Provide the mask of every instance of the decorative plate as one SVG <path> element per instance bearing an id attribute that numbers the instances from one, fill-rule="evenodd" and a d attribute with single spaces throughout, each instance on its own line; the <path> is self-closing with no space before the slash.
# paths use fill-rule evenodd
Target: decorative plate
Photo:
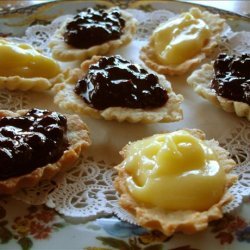
<path id="1" fill-rule="evenodd" d="M 98 203 L 93 203 L 83 215 L 82 210 L 89 205 L 82 202 L 81 187 L 77 189 L 78 195 L 71 202 L 69 207 L 59 207 L 67 202 L 61 204 L 59 200 L 60 190 L 63 186 L 57 187 L 55 183 L 51 191 L 49 188 L 49 198 L 44 205 L 35 205 L 43 202 L 31 198 L 32 194 L 41 199 L 39 190 L 32 191 L 28 200 L 32 205 L 26 203 L 25 192 L 14 197 L 0 197 L 0 249 L 10 250 L 17 249 L 29 250 L 56 249 L 64 250 L 71 249 L 101 250 L 114 249 L 131 249 L 206 250 L 217 249 L 246 250 L 250 248 L 250 195 L 245 195 L 243 203 L 232 212 L 226 214 L 221 220 L 211 223 L 206 231 L 191 236 L 178 234 L 168 238 L 157 232 L 150 232 L 136 225 L 119 220 L 110 206 L 98 211 Z M 240 119 L 213 106 L 196 95 L 186 84 L 185 77 L 170 78 L 175 92 L 183 94 L 186 100 L 183 105 L 184 115 L 184 120 L 173 124 L 163 124 L 147 125 L 110 122 L 83 118 L 90 128 L 94 144 L 89 154 L 100 166 L 100 161 L 107 163 L 116 163 L 120 161 L 118 152 L 128 141 L 134 140 L 166 130 L 173 130 L 184 127 L 204 129 L 209 138 L 214 138 L 220 141 L 230 151 L 237 162 L 242 168 L 240 179 L 242 186 L 248 186 L 250 173 L 249 168 L 250 150 L 250 124 L 244 119 Z M 64 1 L 52 2 L 12 11 L 1 12 L 0 27 L 2 37 L 25 37 L 34 45 L 49 53 L 46 47 L 42 43 L 43 39 L 47 41 L 49 32 L 44 25 L 50 25 L 51 21 L 60 16 L 80 12 L 88 7 L 105 8 L 118 5 L 129 10 L 140 19 L 139 29 L 134 42 L 116 52 L 131 59 L 138 60 L 138 50 L 157 23 L 176 13 L 184 12 L 194 5 L 186 3 L 170 1 L 119 1 L 114 0 L 110 1 Z M 56 109 L 51 95 L 36 94 L 32 93 L 21 94 L 17 92 L 10 93 L 1 89 L 0 94 L 0 109 L 12 109 L 12 110 L 34 106 Z M 225 17 L 232 30 L 236 32 L 245 31 L 247 33 L 236 33 L 242 35 L 240 42 L 242 51 L 249 51 L 249 43 L 247 39 L 250 30 L 249 19 L 239 15 L 209 7 L 209 11 L 220 14 Z M 113 190 L 106 188 L 113 174 L 111 170 L 104 185 L 91 182 L 93 192 L 82 191 L 89 198 L 98 196 L 98 191 L 102 195 L 106 189 L 112 194 Z M 76 211 L 81 210 L 77 216 L 72 215 L 70 208 Z M 90 177 L 82 182 L 88 188 Z M 95 168 L 90 166 L 89 171 L 90 176 Z M 105 176 L 101 170 L 97 174 Z M 237 44 L 237 37 L 232 41 Z M 73 178 L 77 173 L 71 173 Z"/>

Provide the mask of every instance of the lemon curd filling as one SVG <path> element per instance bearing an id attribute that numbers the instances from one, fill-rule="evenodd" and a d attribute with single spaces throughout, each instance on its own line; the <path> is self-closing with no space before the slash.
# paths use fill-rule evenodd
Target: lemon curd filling
<path id="1" fill-rule="evenodd" d="M 152 40 L 153 48 L 155 52 L 156 59 L 160 63 L 164 65 L 175 65 L 180 64 L 198 54 L 207 42 L 211 35 L 211 32 L 208 26 L 202 19 L 194 17 L 191 13 L 183 13 L 180 17 L 167 22 L 160 25 L 153 33 L 151 38 Z"/>
<path id="2" fill-rule="evenodd" d="M 28 78 L 37 77 L 52 78 L 56 76 L 60 71 L 60 67 L 58 63 L 52 59 L 43 55 L 36 50 L 32 46 L 23 43 L 19 44 L 4 40 L 0 40 L 0 76 L 7 76 L 5 77 L 14 76 L 26 77 Z"/>
<path id="3" fill-rule="evenodd" d="M 154 206 L 168 210 L 191 210 L 202 211 L 206 210 L 219 201 L 224 193 L 226 178 L 224 170 L 219 164 L 216 156 L 211 148 L 206 145 L 203 141 L 195 137 L 186 131 L 182 130 L 172 133 L 156 135 L 130 144 L 127 149 L 127 157 L 122 164 L 129 176 L 126 180 L 129 191 L 136 200 L 144 203 L 150 206 Z"/>

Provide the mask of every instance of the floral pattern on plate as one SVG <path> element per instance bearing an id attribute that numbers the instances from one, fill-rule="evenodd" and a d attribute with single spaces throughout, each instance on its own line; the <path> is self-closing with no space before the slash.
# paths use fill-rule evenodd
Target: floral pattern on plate
<path id="1" fill-rule="evenodd" d="M 197 237 L 195 235 L 182 238 L 181 235 L 176 235 L 169 238 L 156 231 L 149 231 L 136 225 L 132 225 L 121 221 L 114 217 L 110 218 L 101 218 L 94 221 L 73 224 L 53 210 L 44 206 L 36 206 L 24 204 L 20 201 L 16 201 L 8 198 L 2 198 L 0 202 L 0 242 L 3 249 L 19 249 L 13 247 L 13 242 L 24 250 L 44 249 L 38 242 L 50 242 L 51 238 L 55 238 L 59 242 L 61 235 L 67 236 L 68 231 L 74 228 L 79 234 L 82 228 L 89 231 L 93 237 L 91 245 L 81 234 L 81 240 L 77 240 L 75 248 L 71 249 L 79 249 L 92 250 L 97 249 L 101 250 L 110 249 L 135 249 L 144 249 L 148 250 L 152 249 L 159 250 L 163 249 L 174 250 L 203 250 L 205 249 L 194 242 L 202 235 L 213 243 L 213 249 L 217 249 L 220 247 L 232 246 L 235 244 L 242 249 L 248 249 L 250 241 L 250 219 L 242 216 L 237 213 L 233 214 L 227 214 L 220 220 L 211 223 L 209 229 Z M 250 198 L 248 198 L 244 204 L 246 211 L 250 209 Z M 60 249 L 66 249 L 59 244 Z"/>
<path id="2" fill-rule="evenodd" d="M 0 204 L 0 249 L 12 249 L 34 250 L 49 249 L 48 246 L 52 247 L 56 244 L 56 249 L 82 249 L 91 250 L 98 249 L 102 250 L 113 249 L 146 249 L 191 250 L 218 249 L 222 247 L 230 246 L 230 249 L 249 249 L 250 239 L 250 198 L 248 198 L 242 208 L 233 214 L 229 214 L 219 221 L 211 223 L 209 229 L 198 235 L 190 236 L 178 235 L 168 238 L 157 232 L 150 232 L 137 226 L 122 222 L 115 218 L 104 218 L 93 221 L 73 223 L 67 220 L 52 209 L 42 206 L 34 206 L 25 204 L 20 201 L 14 201 L 8 198 L 1 197 Z M 68 4 L 63 1 L 16 10 L 10 13 L 8 12 L 2 13 L 0 21 L 0 36 L 4 37 L 13 36 L 22 36 L 27 27 L 36 24 L 46 24 L 59 15 L 63 15 L 69 13 L 76 13 L 91 5 L 95 7 L 108 7 L 118 5 L 127 8 L 136 8 L 146 11 L 151 11 L 157 9 L 170 9 L 177 12 L 181 9 L 186 10 L 190 8 L 189 4 L 171 2 L 155 1 L 151 3 L 148 1 L 102 1 L 98 3 L 79 1 L 72 5 L 72 1 Z M 15 110 L 18 102 L 18 108 L 25 107 L 28 97 L 12 94 L 10 99 L 9 94 L 2 91 L 0 98 L 0 106 L 4 108 L 8 107 Z M 232 15 L 227 12 L 220 11 L 221 15 L 229 17 L 233 20 L 233 26 L 237 28 L 242 27 L 249 30 L 249 23 L 236 15 Z M 67 238 L 74 239 L 74 247 L 71 242 L 67 242 Z"/>
<path id="3" fill-rule="evenodd" d="M 32 248 L 34 240 L 44 240 L 49 238 L 51 234 L 59 230 L 65 226 L 65 222 L 61 219 L 53 209 L 48 208 L 44 206 L 37 206 L 27 205 L 25 208 L 26 212 L 24 214 L 15 216 L 9 215 L 12 214 L 9 210 L 8 206 L 9 204 L 8 200 L 1 200 L 0 205 L 0 240 L 2 244 L 8 244 L 12 240 L 16 241 L 22 248 L 27 250 Z"/>

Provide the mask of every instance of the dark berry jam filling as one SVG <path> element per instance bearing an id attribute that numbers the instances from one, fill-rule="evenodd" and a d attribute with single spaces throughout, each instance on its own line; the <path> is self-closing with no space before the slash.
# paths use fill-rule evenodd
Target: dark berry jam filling
<path id="1" fill-rule="evenodd" d="M 215 75 L 212 81 L 211 87 L 216 91 L 217 95 L 221 96 L 228 99 L 235 101 L 246 103 L 250 106 L 250 54 L 244 54 L 240 56 L 230 56 L 223 53 L 218 56 L 214 63 L 214 71 Z"/>
<path id="2" fill-rule="evenodd" d="M 168 101 L 168 95 L 166 90 L 159 84 L 159 80 L 157 76 L 151 73 L 149 73 L 144 69 L 137 65 L 133 64 L 119 56 L 113 56 L 109 57 L 103 57 L 96 63 L 91 65 L 85 77 L 81 80 L 79 80 L 75 88 L 75 92 L 90 106 L 96 109 L 101 110 L 111 107 L 117 107 L 140 108 L 144 109 L 157 108 L 162 106 Z"/>
<path id="3" fill-rule="evenodd" d="M 56 162 L 61 157 L 68 146 L 68 143 L 66 135 L 67 125 L 67 121 L 64 116 L 56 112 L 51 112 L 46 110 L 32 109 L 22 116 L 14 117 L 8 117 L 8 116 L 0 118 L 0 180 L 5 180 L 9 178 L 29 173 L 39 167 L 45 166 L 47 164 Z"/>
<path id="4" fill-rule="evenodd" d="M 123 29 L 125 25 L 125 20 L 121 16 L 119 9 L 114 9 L 109 11 L 101 10 L 95 10 L 89 7 L 86 12 L 80 13 L 73 18 L 73 21 L 69 22 L 66 26 L 66 31 L 64 34 L 64 41 L 68 44 L 72 46 L 77 48 L 86 49 L 96 45 L 99 45 L 111 40 L 115 40 L 120 38 L 121 34 L 123 33 Z"/>

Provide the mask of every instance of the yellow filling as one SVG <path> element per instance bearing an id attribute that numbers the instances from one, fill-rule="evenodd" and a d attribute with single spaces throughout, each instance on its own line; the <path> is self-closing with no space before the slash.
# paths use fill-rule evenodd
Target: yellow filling
<path id="1" fill-rule="evenodd" d="M 156 58 L 161 64 L 166 65 L 176 65 L 182 63 L 187 60 L 199 54 L 201 50 L 207 42 L 211 35 L 210 29 L 206 23 L 201 19 L 195 17 L 189 13 L 183 13 L 180 17 L 168 22 L 161 24 L 153 33 L 152 38 L 153 46 L 155 53 Z"/>
<path id="2" fill-rule="evenodd" d="M 35 77 L 39 77 L 52 78 L 56 76 L 60 71 L 60 67 L 58 63 L 52 59 L 43 55 L 36 50 L 31 46 L 27 44 L 19 44 L 11 42 L 4 40 L 0 40 L 0 76 L 7 76 L 5 77 L 14 76 L 18 76 L 30 78 Z"/>
<path id="3" fill-rule="evenodd" d="M 168 210 L 190 210 L 202 211 L 206 210 L 219 201 L 223 194 L 226 180 L 224 170 L 219 164 L 213 150 L 206 145 L 203 141 L 195 137 L 186 131 L 182 130 L 172 133 L 157 135 L 133 143 L 128 146 L 127 157 L 123 162 L 125 169 L 129 176 L 127 179 L 128 188 L 132 196 L 138 201 L 143 202 L 149 205 L 154 206 Z"/>

